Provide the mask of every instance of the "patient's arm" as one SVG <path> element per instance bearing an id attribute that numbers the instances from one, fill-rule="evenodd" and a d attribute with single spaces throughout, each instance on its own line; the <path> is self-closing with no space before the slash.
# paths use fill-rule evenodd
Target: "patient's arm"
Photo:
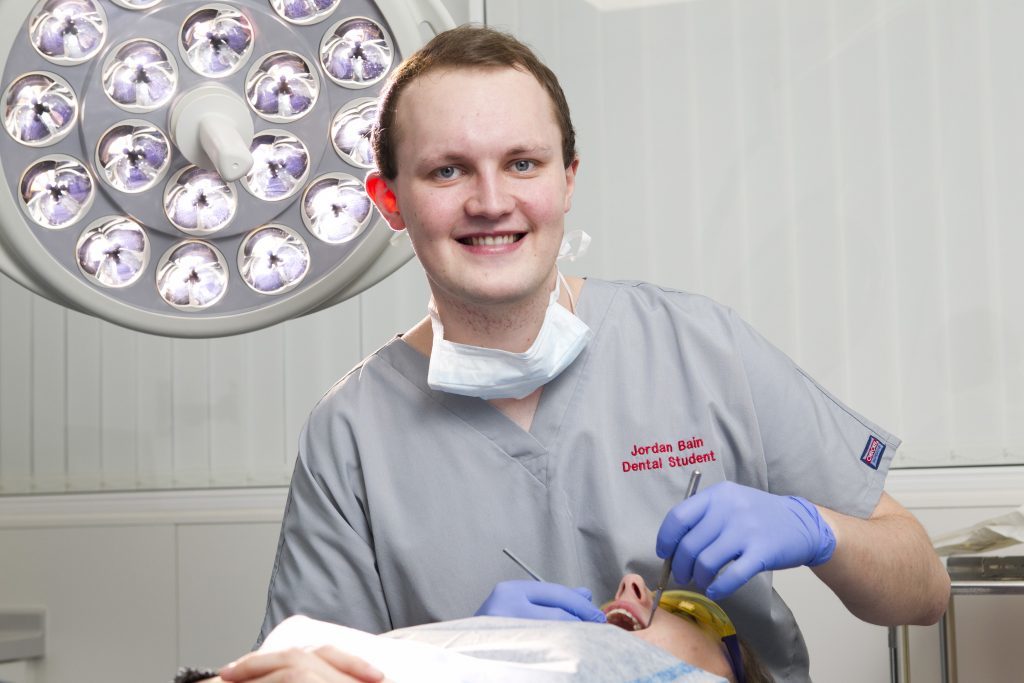
<path id="1" fill-rule="evenodd" d="M 819 506 L 819 510 L 832 528 L 836 538 L 836 548 L 830 561 L 811 569 L 819 578 L 831 588 L 853 614 L 866 621 L 882 625 L 916 624 L 927 625 L 936 623 L 945 610 L 949 599 L 950 581 L 923 528 L 914 516 L 885 492 L 869 519 L 854 518 Z"/>
<path id="2" fill-rule="evenodd" d="M 385 677 L 382 673 L 361 659 L 328 644 L 314 649 L 296 648 L 266 652 L 259 651 L 248 654 L 221 670 L 219 680 L 229 683 L 242 683 L 275 675 L 269 680 L 294 681 L 315 681 L 319 683 L 376 683 Z"/>

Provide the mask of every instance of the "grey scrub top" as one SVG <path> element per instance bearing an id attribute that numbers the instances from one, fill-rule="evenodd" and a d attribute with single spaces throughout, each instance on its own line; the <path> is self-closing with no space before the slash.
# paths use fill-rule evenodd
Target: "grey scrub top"
<path id="1" fill-rule="evenodd" d="M 471 616 L 499 581 L 528 578 L 500 550 L 507 546 L 547 581 L 591 588 L 598 603 L 612 597 L 624 573 L 635 572 L 655 583 L 661 564 L 654 551 L 657 529 L 668 510 L 680 501 L 693 468 L 702 470 L 702 489 L 726 479 L 781 495 L 798 495 L 843 513 L 867 518 L 877 504 L 897 439 L 841 404 L 730 310 L 704 297 L 641 283 L 586 280 L 576 312 L 595 333 L 590 344 L 569 368 L 544 388 L 530 432 L 524 431 L 484 400 L 432 391 L 426 384 L 428 359 L 397 338 L 375 352 L 335 385 L 313 410 L 301 437 L 260 638 L 287 616 L 300 614 L 372 632 Z M 779 681 L 809 680 L 806 646 L 789 609 L 772 588 L 771 573 L 762 573 L 721 604 Z"/>

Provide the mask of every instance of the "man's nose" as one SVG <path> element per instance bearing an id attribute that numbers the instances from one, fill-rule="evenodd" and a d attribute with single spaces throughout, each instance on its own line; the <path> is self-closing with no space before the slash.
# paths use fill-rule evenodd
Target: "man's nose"
<path id="1" fill-rule="evenodd" d="M 626 574 L 620 583 L 616 596 L 616 600 L 625 600 L 638 603 L 643 607 L 650 608 L 653 598 L 642 577 L 636 574 Z"/>
<path id="2" fill-rule="evenodd" d="M 491 219 L 497 219 L 513 210 L 515 199 L 506 186 L 506 182 L 499 174 L 481 173 L 476 176 L 472 192 L 466 202 L 466 209 L 469 215 Z"/>

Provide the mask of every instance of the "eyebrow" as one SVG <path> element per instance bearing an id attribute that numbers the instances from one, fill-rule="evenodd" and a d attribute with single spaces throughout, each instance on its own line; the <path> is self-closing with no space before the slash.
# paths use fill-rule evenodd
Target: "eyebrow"
<path id="1" fill-rule="evenodd" d="M 536 155 L 549 155 L 554 152 L 552 147 L 548 145 L 534 145 L 530 146 L 519 146 L 509 149 L 506 154 L 508 156 Z"/>
<path id="2" fill-rule="evenodd" d="M 417 160 L 420 165 L 434 167 L 463 163 L 466 159 L 466 155 L 455 152 L 444 152 L 437 155 L 426 155 Z M 554 154 L 554 148 L 548 145 L 540 144 L 536 145 L 518 145 L 507 149 L 503 154 L 506 157 L 535 156 L 550 156 Z"/>

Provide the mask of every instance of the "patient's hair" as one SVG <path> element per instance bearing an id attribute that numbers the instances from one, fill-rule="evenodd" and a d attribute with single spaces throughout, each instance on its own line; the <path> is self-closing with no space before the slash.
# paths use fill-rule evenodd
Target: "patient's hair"
<path id="1" fill-rule="evenodd" d="M 566 98 L 556 76 L 536 55 L 529 47 L 509 34 L 486 27 L 464 25 L 438 34 L 391 73 L 378 99 L 378 119 L 371 138 L 376 165 L 381 175 L 390 181 L 398 175 L 396 156 L 396 137 L 402 132 L 395 128 L 396 113 L 401 93 L 415 79 L 431 71 L 478 68 L 489 69 L 510 67 L 533 75 L 552 99 L 554 116 L 562 134 L 562 157 L 566 169 L 576 157 L 575 135 Z"/>
<path id="2" fill-rule="evenodd" d="M 744 667 L 745 683 L 774 683 L 774 679 L 755 652 L 744 639 L 738 637 L 742 662 Z"/>

